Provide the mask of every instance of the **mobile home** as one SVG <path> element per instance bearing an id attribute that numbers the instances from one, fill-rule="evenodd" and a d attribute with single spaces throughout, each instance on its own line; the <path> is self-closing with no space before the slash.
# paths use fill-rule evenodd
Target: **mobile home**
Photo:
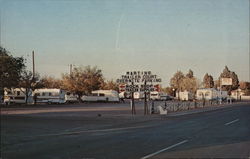
<path id="1" fill-rule="evenodd" d="M 26 89 L 24 88 L 14 88 L 10 89 L 4 89 L 4 103 L 9 104 L 13 103 L 20 104 L 24 104 L 26 101 Z M 32 102 L 33 104 L 33 100 L 32 91 L 30 88 L 28 91 L 27 103 L 31 104 Z"/>
<path id="2" fill-rule="evenodd" d="M 87 96 L 83 96 L 81 97 L 82 101 L 89 102 L 119 102 L 119 95 L 117 91 L 111 90 L 96 90 L 91 92 L 91 95 Z"/>
<path id="3" fill-rule="evenodd" d="M 39 103 L 47 103 L 49 104 L 54 103 L 61 104 L 66 102 L 65 97 L 66 92 L 64 90 L 58 89 L 49 89 L 45 88 L 43 89 L 36 89 L 34 92 L 35 97 L 36 95 L 36 102 Z"/>

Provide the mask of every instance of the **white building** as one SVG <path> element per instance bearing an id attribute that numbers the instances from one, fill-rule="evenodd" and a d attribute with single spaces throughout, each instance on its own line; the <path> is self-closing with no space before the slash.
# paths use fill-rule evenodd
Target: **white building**
<path id="1" fill-rule="evenodd" d="M 190 92 L 185 90 L 185 91 L 180 92 L 176 92 L 176 98 L 184 101 L 192 100 L 193 98 L 193 93 Z"/>

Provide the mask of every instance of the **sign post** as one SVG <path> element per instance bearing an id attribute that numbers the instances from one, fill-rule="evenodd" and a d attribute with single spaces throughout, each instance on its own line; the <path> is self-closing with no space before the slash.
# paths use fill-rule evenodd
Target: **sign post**
<path id="1" fill-rule="evenodd" d="M 125 89 L 121 89 L 125 92 L 130 92 L 131 96 L 131 111 L 133 115 L 136 114 L 134 98 L 134 92 L 144 92 L 144 115 L 149 114 L 148 106 L 147 102 L 148 94 L 151 92 L 149 91 L 154 91 L 155 87 L 152 83 L 159 83 L 161 82 L 161 78 L 158 78 L 157 75 L 154 75 L 150 72 L 152 71 L 127 71 L 125 75 L 122 75 L 120 79 L 117 79 L 117 83 L 120 83 L 123 87 L 125 84 Z M 149 82 L 152 84 L 147 84 Z"/>

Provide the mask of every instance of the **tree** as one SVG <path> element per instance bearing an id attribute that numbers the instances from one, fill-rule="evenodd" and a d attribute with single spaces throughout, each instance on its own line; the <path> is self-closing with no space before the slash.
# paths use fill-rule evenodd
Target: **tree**
<path id="1" fill-rule="evenodd" d="M 187 78 L 193 78 L 194 77 L 193 72 L 190 68 L 189 71 L 186 75 Z"/>
<path id="2" fill-rule="evenodd" d="M 239 88 L 243 91 L 245 95 L 249 96 L 250 94 L 250 82 L 246 82 L 242 81 L 238 84 L 240 85 Z"/>
<path id="3" fill-rule="evenodd" d="M 170 86 L 175 89 L 175 91 L 181 92 L 180 91 L 181 89 L 181 85 L 182 81 L 183 80 L 185 76 L 184 75 L 181 71 L 177 71 L 174 75 L 170 80 Z M 179 94 L 178 97 L 179 99 Z"/>
<path id="4" fill-rule="evenodd" d="M 119 84 L 115 82 L 112 80 L 104 82 L 101 88 L 105 90 L 117 90 L 115 91 L 119 92 Z"/>
<path id="5" fill-rule="evenodd" d="M 0 95 L 3 95 L 3 91 L 5 87 L 7 88 L 16 87 L 18 86 L 21 76 L 21 74 L 25 67 L 24 61 L 23 57 L 13 57 L 10 53 L 0 46 Z"/>
<path id="6" fill-rule="evenodd" d="M 103 78 L 102 71 L 96 67 L 87 66 L 85 67 L 76 67 L 73 69 L 71 74 L 63 74 L 62 77 L 62 85 L 63 89 L 65 89 L 74 93 L 78 94 L 79 98 L 84 94 L 90 94 L 91 92 L 91 91 L 100 89 L 104 82 Z"/>
<path id="7" fill-rule="evenodd" d="M 194 94 L 195 94 L 196 91 L 198 86 L 198 83 L 195 77 L 190 78 L 186 77 L 182 80 L 181 87 L 181 91 L 185 91 L 185 90 L 190 92 Z"/>
<path id="8" fill-rule="evenodd" d="M 220 75 L 219 79 L 220 85 L 222 89 L 223 90 L 231 92 L 233 90 L 237 89 L 239 86 L 239 82 L 238 77 L 236 73 L 229 70 L 227 66 L 226 65 L 223 71 Z M 231 78 L 232 80 L 232 85 L 221 85 L 221 78 Z"/>
<path id="9" fill-rule="evenodd" d="M 53 78 L 54 77 L 49 76 L 45 76 L 41 78 L 40 82 L 42 86 L 42 87 L 49 88 L 58 88 L 58 89 L 62 87 L 62 80 Z"/>
<path id="10" fill-rule="evenodd" d="M 28 99 L 32 94 L 30 92 L 35 90 L 36 89 L 41 87 L 40 83 L 39 82 L 39 75 L 37 72 L 34 76 L 31 71 L 28 71 L 26 70 L 22 72 L 21 78 L 19 83 L 19 87 L 21 91 L 25 94 L 26 98 L 25 104 L 26 103 L 27 105 Z M 24 88 L 24 90 L 23 90 L 20 88 Z"/>
<path id="11" fill-rule="evenodd" d="M 212 76 L 207 73 L 206 73 L 203 79 L 203 84 L 204 88 L 213 88 L 214 86 L 214 81 Z"/>
<path id="12" fill-rule="evenodd" d="M 174 96 L 174 92 L 173 88 L 169 87 L 165 87 L 167 88 L 162 88 L 161 90 L 166 93 L 168 94 L 166 95 L 169 95 Z"/>

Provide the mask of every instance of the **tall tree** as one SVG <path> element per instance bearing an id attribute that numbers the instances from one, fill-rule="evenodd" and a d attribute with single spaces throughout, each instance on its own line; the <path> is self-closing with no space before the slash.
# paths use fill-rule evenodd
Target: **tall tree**
<path id="1" fill-rule="evenodd" d="M 174 75 L 170 80 L 170 86 L 175 89 L 176 92 L 177 90 L 178 94 L 181 90 L 181 84 L 185 76 L 184 75 L 181 71 L 177 71 Z M 179 99 L 179 94 L 178 97 Z"/>
<path id="2" fill-rule="evenodd" d="M 13 57 L 10 53 L 0 46 L 0 95 L 4 95 L 3 94 L 4 87 L 9 88 L 13 87 L 17 87 L 19 83 L 21 76 L 21 74 L 25 67 L 24 61 L 23 57 Z"/>
<path id="3" fill-rule="evenodd" d="M 45 76 L 41 78 L 40 82 L 42 86 L 42 87 L 49 88 L 58 88 L 58 89 L 62 87 L 62 80 L 58 79 L 54 79 L 56 78 L 49 76 Z"/>
<path id="4" fill-rule="evenodd" d="M 84 94 L 88 94 L 92 92 L 91 91 L 100 89 L 104 82 L 103 78 L 102 71 L 96 67 L 87 66 L 85 67 L 76 67 L 73 69 L 71 74 L 63 74 L 62 79 L 62 84 L 63 88 L 74 93 L 78 94 L 79 98 Z"/>
<path id="5" fill-rule="evenodd" d="M 239 82 L 238 77 L 236 73 L 229 70 L 227 66 L 226 65 L 223 71 L 220 75 L 219 79 L 222 90 L 225 90 L 231 92 L 233 90 L 237 89 L 239 86 Z M 232 80 L 232 85 L 221 85 L 221 78 L 231 78 Z"/>
<path id="6" fill-rule="evenodd" d="M 185 91 L 185 90 L 190 92 L 194 94 L 195 94 L 196 91 L 198 86 L 198 82 L 195 77 L 189 78 L 185 77 L 182 81 L 181 86 L 181 90 L 184 91 Z"/>
<path id="7" fill-rule="evenodd" d="M 119 84 L 112 80 L 108 81 L 105 81 L 102 86 L 101 89 L 108 90 L 115 90 L 119 92 Z"/>
<path id="8" fill-rule="evenodd" d="M 204 88 L 213 88 L 214 86 L 214 81 L 212 76 L 207 73 L 206 73 L 203 79 L 203 84 Z"/>

